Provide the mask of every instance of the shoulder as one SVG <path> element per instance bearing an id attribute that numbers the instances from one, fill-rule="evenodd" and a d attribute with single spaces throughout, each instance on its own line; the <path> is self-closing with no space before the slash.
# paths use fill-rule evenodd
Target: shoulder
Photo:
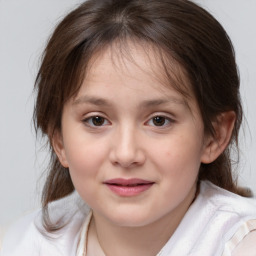
<path id="1" fill-rule="evenodd" d="M 73 207 L 71 207 L 71 202 L 67 202 L 67 198 L 66 198 L 54 203 L 50 206 L 50 217 L 52 217 L 53 221 L 58 221 L 58 219 L 62 218 L 66 224 L 59 232 L 52 234 L 48 234 L 43 227 L 42 220 L 42 210 L 38 210 L 21 218 L 10 228 L 4 238 L 1 255 L 4 256 L 16 256 L 20 255 L 33 256 L 37 255 L 58 256 L 68 256 L 73 255 L 73 252 L 76 248 L 80 229 L 87 212 L 80 209 L 73 200 Z"/>
<path id="2" fill-rule="evenodd" d="M 17 255 L 15 252 L 16 248 L 19 250 L 20 247 L 24 249 L 21 249 L 29 255 L 32 255 L 27 252 L 30 251 L 34 251 L 34 247 L 36 247 L 35 241 L 38 241 L 39 233 L 35 225 L 34 220 L 40 215 L 40 211 L 39 210 L 34 212 L 23 217 L 14 223 L 9 229 L 3 240 L 2 253 L 1 255 L 6 256 L 13 255 Z"/>
<path id="3" fill-rule="evenodd" d="M 256 217 L 256 202 L 255 198 L 246 198 L 230 192 L 217 186 L 216 186 L 210 182 L 206 181 L 202 181 L 204 182 L 201 182 L 200 191 L 200 196 L 202 201 L 207 201 L 210 205 L 211 203 L 212 207 L 216 209 L 216 211 L 227 212 L 230 214 L 242 216 L 247 216 Z"/>
<path id="4" fill-rule="evenodd" d="M 232 256 L 256 256 L 256 230 L 255 230 L 246 235 L 245 237 L 235 248 L 232 253 Z"/>
<path id="5" fill-rule="evenodd" d="M 217 220 L 221 218 L 222 226 L 217 226 L 220 232 L 216 232 L 222 237 L 222 241 L 225 243 L 224 248 L 224 253 L 221 255 L 228 255 L 237 256 L 241 255 L 246 256 L 256 256 L 256 200 L 253 198 L 246 198 L 232 193 L 216 186 L 209 182 L 202 182 L 200 189 L 200 196 L 203 204 L 203 202 L 210 207 L 215 214 Z"/>

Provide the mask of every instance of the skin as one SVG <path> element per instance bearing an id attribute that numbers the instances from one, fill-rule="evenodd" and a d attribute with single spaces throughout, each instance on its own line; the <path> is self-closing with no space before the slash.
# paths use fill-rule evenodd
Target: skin
<path id="1" fill-rule="evenodd" d="M 100 58 L 94 58 L 79 92 L 74 99 L 70 99 L 64 106 L 62 120 L 62 132 L 56 134 L 53 143 L 56 152 L 63 166 L 69 168 L 73 183 L 80 196 L 93 209 L 93 218 L 89 232 L 89 243 L 91 234 L 95 234 L 102 248 L 106 255 L 156 255 L 171 236 L 179 224 L 195 197 L 199 167 L 202 162 L 207 163 L 213 161 L 225 147 L 225 143 L 215 143 L 214 139 L 204 135 L 204 126 L 196 103 L 192 96 L 186 104 L 183 96 L 170 86 L 163 86 L 152 74 L 152 69 L 157 72 L 159 68 L 159 62 L 153 58 L 148 62 L 148 56 L 142 48 L 136 45 L 129 50 L 134 62 L 124 57 L 120 63 L 120 56 L 114 55 L 110 48 L 101 53 Z M 113 192 L 104 182 L 116 178 L 137 178 L 149 181 L 154 184 L 147 190 L 134 196 L 120 196 Z M 232 130 L 231 120 L 226 126 Z M 114 59 L 119 61 L 119 66 L 115 63 Z M 155 121 L 157 116 L 160 124 Z"/>

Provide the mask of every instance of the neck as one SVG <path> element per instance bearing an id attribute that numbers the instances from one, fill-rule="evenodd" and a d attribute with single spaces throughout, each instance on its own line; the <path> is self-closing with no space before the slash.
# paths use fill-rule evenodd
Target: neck
<path id="1" fill-rule="evenodd" d="M 163 225 L 152 225 L 144 227 L 114 227 L 107 225 L 102 226 L 99 222 L 95 223 L 95 228 L 99 243 L 106 256 L 112 255 L 116 256 L 120 255 L 125 256 L 135 255 L 146 256 L 156 255 L 168 240 L 174 231 L 174 227 Z"/>
<path id="2" fill-rule="evenodd" d="M 155 256 L 172 236 L 185 214 L 188 209 L 194 198 L 195 193 L 191 193 L 192 195 L 191 197 L 187 198 L 186 203 L 174 210 L 171 214 L 169 213 L 152 223 L 139 227 L 126 227 L 115 225 L 97 213 L 93 213 L 93 224 L 91 227 L 94 231 L 98 239 L 100 245 L 106 256 L 120 256 L 118 255 L 127 256 L 133 255 L 148 256 Z"/>

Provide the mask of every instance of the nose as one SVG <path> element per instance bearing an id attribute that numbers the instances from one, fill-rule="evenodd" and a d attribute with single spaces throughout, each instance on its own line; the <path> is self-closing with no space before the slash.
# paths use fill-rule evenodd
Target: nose
<path id="1" fill-rule="evenodd" d="M 112 138 L 112 148 L 110 154 L 110 159 L 112 163 L 112 164 L 121 166 L 123 168 L 131 168 L 135 166 L 139 166 L 144 164 L 146 157 L 145 158 L 145 153 L 142 146 L 140 142 L 138 131 L 135 129 L 131 127 L 127 126 L 120 128 L 116 131 L 114 136 Z"/>

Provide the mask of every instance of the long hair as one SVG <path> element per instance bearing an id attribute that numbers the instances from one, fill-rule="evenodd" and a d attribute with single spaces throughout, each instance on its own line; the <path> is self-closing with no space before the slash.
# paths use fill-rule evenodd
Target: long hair
<path id="1" fill-rule="evenodd" d="M 164 55 L 162 59 L 162 67 L 171 84 L 173 84 L 175 73 L 168 64 L 173 61 L 179 65 L 186 75 L 198 104 L 206 132 L 214 136 L 214 129 L 212 123 L 220 113 L 231 110 L 236 113 L 236 119 L 230 143 L 226 150 L 213 162 L 209 164 L 202 164 L 199 173 L 199 180 L 208 180 L 225 189 L 236 192 L 236 182 L 232 175 L 232 161 L 230 155 L 230 148 L 238 149 L 238 134 L 242 119 L 242 110 L 239 91 L 239 78 L 232 44 L 227 34 L 221 25 L 211 14 L 189 0 L 88 0 L 70 13 L 62 20 L 53 33 L 44 52 L 41 66 L 36 79 L 35 86 L 37 97 L 34 112 L 34 121 L 36 130 L 48 137 L 51 154 L 51 160 L 49 166 L 49 173 L 43 190 L 42 203 L 47 221 L 47 207 L 49 203 L 72 193 L 74 189 L 68 170 L 62 167 L 51 145 L 53 135 L 55 131 L 61 131 L 61 120 L 64 103 L 78 92 L 86 72 L 89 61 L 99 51 L 117 41 L 120 47 L 126 47 L 128 40 L 135 40 L 139 43 L 144 43 L 152 45 Z M 186 90 L 177 82 L 175 88 L 186 97 Z"/>

